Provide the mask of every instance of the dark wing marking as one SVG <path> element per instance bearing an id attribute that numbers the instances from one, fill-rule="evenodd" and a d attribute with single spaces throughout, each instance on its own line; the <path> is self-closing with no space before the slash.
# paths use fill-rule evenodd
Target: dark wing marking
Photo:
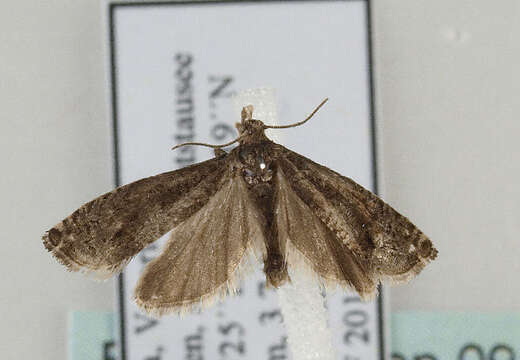
<path id="1" fill-rule="evenodd" d="M 279 145 L 275 145 L 273 151 L 278 153 L 278 163 L 285 173 L 294 191 L 313 211 L 318 218 L 351 250 L 368 273 L 376 279 L 389 280 L 395 282 L 407 281 L 414 277 L 423 269 L 425 265 L 436 257 L 437 251 L 429 239 L 405 217 L 400 214 L 372 193 L 350 179 L 335 172 Z"/>
<path id="2" fill-rule="evenodd" d="M 363 298 L 369 298 L 376 290 L 376 284 L 363 266 L 349 248 L 336 238 L 334 234 L 295 193 L 284 174 L 282 169 L 278 168 L 275 180 L 275 219 L 279 237 L 281 242 L 288 240 L 293 249 L 289 245 L 287 254 L 289 266 L 293 269 L 299 268 L 303 265 L 299 263 L 302 258 L 293 253 L 297 251 L 303 257 L 305 264 L 321 277 L 322 282 L 326 284 L 332 283 L 355 289 Z"/>
<path id="3" fill-rule="evenodd" d="M 97 198 L 81 207 L 46 233 L 43 237 L 44 245 L 57 259 L 71 271 L 82 271 L 93 273 L 97 277 L 105 278 L 118 272 L 141 250 L 190 216 L 207 203 L 217 190 L 227 168 L 226 156 L 210 160 L 178 170 L 161 174 L 134 182 L 118 188 Z"/>
<path id="4" fill-rule="evenodd" d="M 161 255 L 147 265 L 139 281 L 135 291 L 136 303 L 145 310 L 155 315 L 160 315 L 170 312 L 183 312 L 192 310 L 200 305 L 208 304 L 236 289 L 238 277 L 242 275 L 242 270 L 250 265 L 248 253 L 254 254 L 256 250 L 264 253 L 264 230 L 265 224 L 262 216 L 252 200 L 242 176 L 237 176 L 230 179 L 209 201 L 206 205 L 191 217 L 172 231 L 171 237 L 165 246 Z"/>

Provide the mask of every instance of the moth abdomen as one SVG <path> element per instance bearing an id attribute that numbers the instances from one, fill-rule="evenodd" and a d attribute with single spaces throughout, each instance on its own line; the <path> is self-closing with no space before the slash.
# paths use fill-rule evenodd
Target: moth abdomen
<path id="1" fill-rule="evenodd" d="M 272 287 L 277 288 L 281 286 L 290 280 L 287 269 L 287 264 L 286 260 L 280 253 L 276 252 L 268 252 L 267 256 L 264 260 L 264 271 L 266 275 L 266 287 Z"/>

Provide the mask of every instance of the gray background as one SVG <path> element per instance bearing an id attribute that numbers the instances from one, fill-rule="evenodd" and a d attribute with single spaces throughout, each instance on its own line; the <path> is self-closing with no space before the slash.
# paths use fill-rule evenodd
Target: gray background
<path id="1" fill-rule="evenodd" d="M 381 139 L 384 198 L 409 217 L 433 239 L 440 252 L 439 260 L 430 265 L 414 282 L 392 289 L 391 310 L 415 309 L 430 310 L 519 310 L 519 242 L 515 235 L 520 227 L 520 171 L 518 150 L 520 106 L 520 4 L 515 0 L 434 0 L 374 0 L 373 9 L 377 114 L 382 124 Z M 41 233 L 84 202 L 113 187 L 110 135 L 104 79 L 104 34 L 101 3 L 91 0 L 63 1 L 25 1 L 0 2 L 0 152 L 2 159 L 0 186 L 3 255 L 0 270 L 3 288 L 0 294 L 0 357 L 8 359 L 66 359 L 67 310 L 112 309 L 114 290 L 111 282 L 97 283 L 64 271 L 45 251 L 40 240 Z"/>

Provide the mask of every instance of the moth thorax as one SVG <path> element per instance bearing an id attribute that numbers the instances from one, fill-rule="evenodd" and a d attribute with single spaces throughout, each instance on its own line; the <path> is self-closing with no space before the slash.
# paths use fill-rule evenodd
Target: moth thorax
<path id="1" fill-rule="evenodd" d="M 270 161 L 264 157 L 262 153 L 256 148 L 251 147 L 250 149 L 246 148 L 240 152 L 240 159 L 243 165 L 242 171 L 242 175 L 247 183 L 251 185 L 254 185 L 271 181 L 273 173 Z"/>

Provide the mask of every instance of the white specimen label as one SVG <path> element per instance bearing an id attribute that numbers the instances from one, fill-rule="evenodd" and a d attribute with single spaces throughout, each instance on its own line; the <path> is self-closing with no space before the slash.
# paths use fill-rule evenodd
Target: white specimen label
<path id="1" fill-rule="evenodd" d="M 170 148 L 179 142 L 198 141 L 221 144 L 236 138 L 235 123 L 241 115 L 233 111 L 231 96 L 240 89 L 274 86 L 278 92 L 280 124 L 302 121 L 325 96 L 331 100 L 303 127 L 283 130 L 283 145 L 297 152 L 352 178 L 371 190 L 374 185 L 373 133 L 371 123 L 369 50 L 366 1 L 354 1 L 303 1 L 205 2 L 194 4 L 183 2 L 150 3 L 142 2 L 107 2 L 107 11 L 112 102 L 116 145 L 116 165 L 119 185 L 204 160 L 213 155 L 210 149 L 199 147 L 185 147 L 172 152 Z M 260 264 L 257 272 L 245 282 L 239 295 L 198 314 L 180 318 L 173 315 L 154 320 L 139 311 L 132 299 L 133 290 L 144 265 L 160 252 L 164 237 L 138 255 L 125 270 L 122 282 L 120 312 L 123 322 L 122 335 L 124 360 L 198 359 L 237 360 L 284 360 L 290 358 L 276 297 L 272 290 L 266 290 Z M 363 304 L 355 295 L 340 293 L 328 297 L 333 344 L 339 360 L 382 360 L 382 310 L 379 301 Z"/>

